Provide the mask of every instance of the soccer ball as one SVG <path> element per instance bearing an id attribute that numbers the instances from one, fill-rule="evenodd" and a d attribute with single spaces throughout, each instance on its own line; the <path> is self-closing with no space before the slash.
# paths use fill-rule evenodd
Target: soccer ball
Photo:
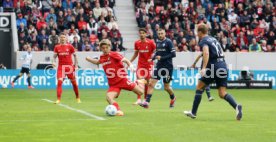
<path id="1" fill-rule="evenodd" d="M 109 116 L 115 116 L 117 112 L 117 110 L 115 106 L 113 105 L 108 105 L 105 109 L 105 113 Z"/>
<path id="2" fill-rule="evenodd" d="M 7 86 L 6 84 L 2 84 L 2 88 L 4 89 L 8 87 Z"/>

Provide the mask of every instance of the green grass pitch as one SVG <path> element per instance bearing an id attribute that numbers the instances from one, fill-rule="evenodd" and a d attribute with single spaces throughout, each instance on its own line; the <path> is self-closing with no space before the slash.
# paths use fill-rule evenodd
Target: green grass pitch
<path id="1" fill-rule="evenodd" d="M 162 90 L 155 91 L 151 104 L 149 109 L 144 109 L 138 106 L 131 105 L 136 99 L 136 95 L 130 92 L 123 91 L 117 100 L 121 108 L 126 115 L 122 117 L 109 117 L 105 115 L 104 110 L 107 105 L 105 98 L 105 90 L 80 90 L 82 103 L 78 104 L 75 102 L 73 90 L 63 90 L 62 103 L 76 109 L 85 111 L 100 117 L 102 117 L 107 120 L 97 120 L 82 114 L 42 100 L 47 99 L 55 101 L 55 90 L 34 90 L 0 89 L 0 142 L 94 142 L 204 142 L 271 142 L 276 141 L 276 90 L 228 90 L 235 98 L 238 102 L 242 103 L 243 107 L 244 116 L 241 122 L 235 120 L 235 112 L 228 103 L 218 98 L 217 91 L 213 90 L 211 92 L 215 99 L 213 102 L 208 102 L 205 93 L 200 106 L 198 116 L 194 120 L 184 116 L 183 110 L 191 109 L 194 94 L 194 90 L 175 90 L 177 100 L 175 108 L 169 109 L 169 96 Z"/>

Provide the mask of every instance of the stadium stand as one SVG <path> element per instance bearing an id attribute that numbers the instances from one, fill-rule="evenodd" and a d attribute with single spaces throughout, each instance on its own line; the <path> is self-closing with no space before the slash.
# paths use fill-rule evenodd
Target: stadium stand
<path id="1" fill-rule="evenodd" d="M 76 51 L 99 51 L 98 43 L 102 39 L 109 38 L 114 44 L 112 51 L 119 51 L 126 50 L 123 46 L 123 38 L 120 33 L 113 8 L 115 5 L 115 0 L 1 0 L 1 5 L 4 13 L 13 11 L 16 12 L 17 17 L 16 21 L 18 30 L 19 45 L 20 51 L 24 51 L 27 45 L 30 45 L 34 51 L 52 51 L 58 42 L 58 38 L 57 35 L 61 32 L 65 32 L 68 36 L 70 43 L 75 47 Z"/>
<path id="2" fill-rule="evenodd" d="M 217 38 L 221 43 L 224 51 L 235 52 L 275 52 L 276 46 L 276 1 L 274 0 L 133 0 L 134 4 L 135 4 L 136 18 L 138 26 L 147 28 L 148 32 L 148 37 L 155 40 L 157 39 L 156 31 L 160 28 L 164 28 L 166 31 L 167 37 L 172 40 L 177 51 L 182 52 L 194 52 L 200 50 L 196 44 L 198 40 L 196 37 L 196 29 L 198 23 L 204 23 L 209 25 L 211 35 Z"/>

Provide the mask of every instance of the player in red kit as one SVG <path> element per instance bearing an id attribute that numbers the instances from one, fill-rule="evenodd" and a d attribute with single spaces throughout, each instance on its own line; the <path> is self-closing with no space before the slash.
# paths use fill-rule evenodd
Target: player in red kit
<path id="1" fill-rule="evenodd" d="M 78 65 L 78 62 L 76 54 L 73 46 L 69 44 L 67 44 L 67 39 L 65 34 L 63 33 L 61 33 L 59 37 L 60 39 L 60 44 L 56 45 L 54 49 L 54 59 L 53 64 L 55 67 L 55 63 L 57 56 L 58 58 L 57 77 L 58 82 L 57 87 L 57 101 L 55 102 L 56 104 L 60 103 L 62 91 L 62 83 L 66 76 L 70 79 L 71 82 L 76 96 L 77 103 L 81 103 L 80 99 L 77 82 L 76 81 L 75 73 L 75 69 Z M 74 58 L 74 65 L 72 59 L 72 58 L 72 54 Z"/>
<path id="2" fill-rule="evenodd" d="M 149 62 L 147 61 L 152 58 L 153 52 L 155 51 L 156 47 L 156 46 L 153 40 L 147 39 L 146 36 L 147 32 L 145 28 L 140 28 L 139 30 L 140 40 L 137 40 L 135 43 L 135 51 L 130 61 L 133 62 L 139 54 L 138 62 L 138 66 L 136 72 L 137 79 L 145 79 L 148 83 L 151 76 L 152 69 L 153 65 L 153 61 Z M 136 105 L 142 103 L 141 98 L 138 94 L 137 96 L 137 100 L 134 104 Z M 147 83 L 145 85 L 144 92 L 144 100 L 146 97 L 148 87 Z"/>
<path id="3" fill-rule="evenodd" d="M 119 105 L 118 104 L 114 99 L 118 97 L 120 93 L 121 89 L 132 91 L 138 95 L 142 95 L 143 93 L 142 89 L 135 83 L 128 80 L 127 77 L 127 73 L 124 67 L 123 63 L 126 63 L 129 67 L 133 67 L 130 61 L 117 52 L 111 52 L 111 45 L 109 40 L 105 39 L 100 42 L 100 48 L 103 53 L 100 57 L 100 59 L 93 59 L 89 57 L 86 57 L 86 60 L 94 64 L 102 64 L 104 70 L 108 80 L 109 88 L 106 95 L 106 99 L 109 104 L 114 105 L 117 109 L 118 110 L 116 115 L 119 116 L 123 116 L 124 114 L 120 109 Z"/>

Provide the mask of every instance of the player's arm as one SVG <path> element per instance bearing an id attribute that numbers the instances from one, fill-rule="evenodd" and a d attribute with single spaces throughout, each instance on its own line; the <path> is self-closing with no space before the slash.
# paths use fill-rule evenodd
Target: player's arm
<path id="1" fill-rule="evenodd" d="M 127 64 L 131 71 L 134 71 L 134 67 L 132 63 L 126 58 L 124 58 L 121 60 L 122 62 Z"/>
<path id="2" fill-rule="evenodd" d="M 86 57 L 86 60 L 91 63 L 94 64 L 99 65 L 100 63 L 99 59 L 93 59 L 89 57 Z"/>
<path id="3" fill-rule="evenodd" d="M 204 45 L 203 48 L 203 54 L 202 52 L 203 56 L 203 63 L 201 71 L 201 75 L 204 76 L 205 74 L 206 67 L 208 63 L 209 59 L 209 49 L 207 45 Z"/>
<path id="4" fill-rule="evenodd" d="M 76 53 L 73 54 L 74 59 L 75 63 L 74 61 L 74 66 L 77 67 L 78 67 L 78 61 Z"/>
<path id="5" fill-rule="evenodd" d="M 56 65 L 56 59 L 58 55 L 56 52 L 54 52 L 52 64 L 54 68 Z"/>
<path id="6" fill-rule="evenodd" d="M 131 62 L 132 62 L 137 58 L 139 51 L 137 50 L 136 49 L 130 61 Z"/>
<path id="7" fill-rule="evenodd" d="M 164 56 L 161 56 L 160 60 L 163 61 L 161 60 L 165 60 L 176 57 L 176 51 L 174 47 L 172 42 L 169 42 L 168 47 L 166 47 L 170 49 L 169 50 L 170 53 Z"/>
<path id="8" fill-rule="evenodd" d="M 198 55 L 196 59 L 192 65 L 192 66 L 190 67 L 195 68 L 195 66 L 199 60 L 203 55 L 203 52 L 202 54 Z"/>

